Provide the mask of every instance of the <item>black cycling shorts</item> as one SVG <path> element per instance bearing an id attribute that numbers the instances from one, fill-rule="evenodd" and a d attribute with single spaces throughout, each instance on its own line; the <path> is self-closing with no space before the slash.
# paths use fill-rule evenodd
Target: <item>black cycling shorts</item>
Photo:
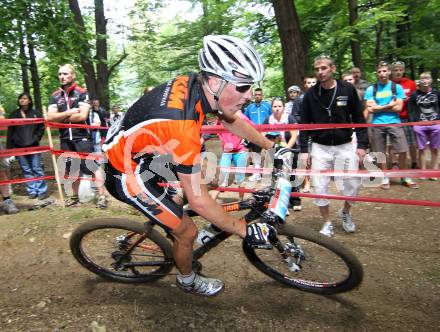
<path id="1" fill-rule="evenodd" d="M 78 170 L 80 170 L 81 174 L 88 175 L 93 175 L 99 167 L 99 163 L 95 160 L 84 159 L 69 157 L 67 156 L 65 166 L 65 175 L 74 176 L 78 174 Z M 82 140 L 75 140 L 71 141 L 63 140 L 61 141 L 60 146 L 61 150 L 85 153 L 94 153 L 93 141 L 86 139 Z"/>
<path id="2" fill-rule="evenodd" d="M 117 170 L 108 162 L 105 167 L 105 186 L 109 193 L 115 198 L 132 206 L 141 212 L 153 222 L 159 224 L 166 229 L 171 231 L 181 224 L 183 216 L 183 207 L 177 204 L 172 198 L 176 193 L 176 189 L 172 187 L 158 185 L 162 183 L 166 184 L 168 182 L 161 176 L 156 174 L 149 169 L 149 162 L 145 160 L 141 160 L 136 169 L 132 174 L 121 173 Z"/>

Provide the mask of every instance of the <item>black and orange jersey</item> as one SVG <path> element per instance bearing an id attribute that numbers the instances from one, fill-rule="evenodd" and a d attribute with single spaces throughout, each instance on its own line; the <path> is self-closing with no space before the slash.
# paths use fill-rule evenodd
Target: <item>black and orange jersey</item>
<path id="1" fill-rule="evenodd" d="M 200 170 L 201 130 L 205 114 L 212 111 L 210 106 L 204 95 L 196 74 L 185 76 L 179 76 L 159 86 L 140 98 L 127 112 L 120 124 L 115 123 L 109 131 L 103 149 L 111 165 L 122 173 L 133 172 L 141 159 L 154 154 L 171 155 L 176 171 L 189 174 Z"/>

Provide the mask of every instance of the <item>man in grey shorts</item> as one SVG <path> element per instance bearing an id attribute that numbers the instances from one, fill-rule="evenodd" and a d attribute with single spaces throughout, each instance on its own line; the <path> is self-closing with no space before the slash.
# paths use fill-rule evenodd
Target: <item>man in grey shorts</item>
<path id="1" fill-rule="evenodd" d="M 383 127 L 372 127 L 372 152 L 386 153 L 387 137 L 389 137 L 392 151 L 398 154 L 399 165 L 400 169 L 407 169 L 406 165 L 407 153 L 409 149 L 405 134 L 402 127 L 393 127 L 385 125 L 402 123 L 398 112 L 401 111 L 405 97 L 404 91 L 401 85 L 390 81 L 389 77 L 391 73 L 389 65 L 384 62 L 379 62 L 376 72 L 378 79 L 377 83 L 368 87 L 365 93 L 364 98 L 366 102 L 368 112 L 373 114 L 372 124 L 383 124 Z M 401 179 L 402 185 L 413 189 L 417 189 L 419 185 L 407 177 Z M 390 183 L 389 178 L 384 177 L 381 187 L 383 189 L 390 189 Z M 386 160 L 378 163 L 382 170 L 386 170 Z"/>

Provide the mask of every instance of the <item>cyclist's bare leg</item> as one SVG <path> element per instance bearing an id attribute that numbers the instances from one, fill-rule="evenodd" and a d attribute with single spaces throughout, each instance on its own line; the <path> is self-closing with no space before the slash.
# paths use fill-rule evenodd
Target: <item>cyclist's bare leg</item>
<path id="1" fill-rule="evenodd" d="M 181 224 L 177 228 L 173 230 L 172 234 L 175 239 L 173 247 L 173 256 L 177 267 L 180 273 L 184 275 L 189 275 L 192 271 L 192 258 L 193 244 L 195 239 L 197 235 L 197 230 L 196 226 L 190 217 L 184 214 Z"/>

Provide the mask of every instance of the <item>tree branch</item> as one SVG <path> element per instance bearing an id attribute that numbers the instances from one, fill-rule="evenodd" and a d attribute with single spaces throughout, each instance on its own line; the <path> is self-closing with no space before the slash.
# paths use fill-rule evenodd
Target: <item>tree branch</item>
<path id="1" fill-rule="evenodd" d="M 108 74 L 109 78 L 112 74 L 112 73 L 117 66 L 122 63 L 122 62 L 128 55 L 128 53 L 125 53 L 125 50 L 124 52 L 118 61 L 117 61 L 112 65 L 110 66 Z"/>

